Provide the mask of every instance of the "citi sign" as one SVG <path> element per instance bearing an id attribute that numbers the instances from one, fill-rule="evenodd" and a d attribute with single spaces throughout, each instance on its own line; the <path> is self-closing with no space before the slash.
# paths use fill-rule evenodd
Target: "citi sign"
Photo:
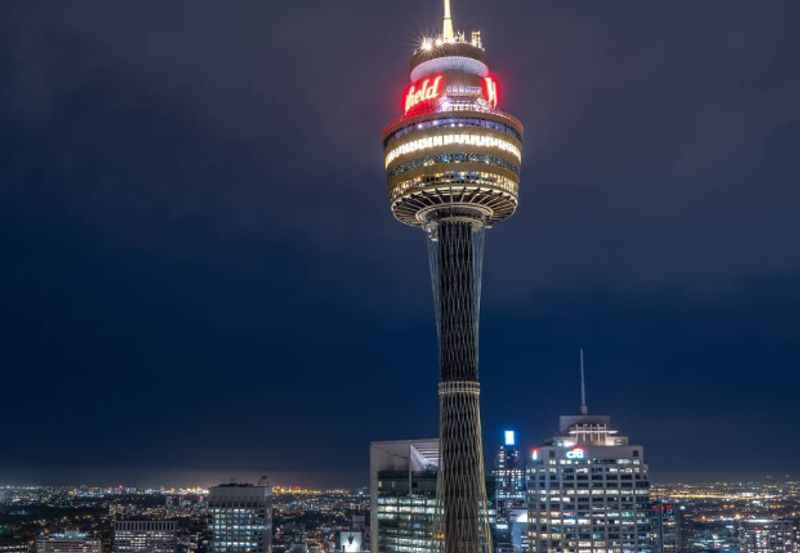
<path id="1" fill-rule="evenodd" d="M 574 449 L 567 451 L 565 455 L 567 459 L 585 459 L 585 451 L 581 448 L 574 448 Z"/>

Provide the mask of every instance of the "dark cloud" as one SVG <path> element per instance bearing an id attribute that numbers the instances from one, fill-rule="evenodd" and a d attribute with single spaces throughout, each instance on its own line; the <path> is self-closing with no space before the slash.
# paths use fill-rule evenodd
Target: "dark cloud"
<path id="1" fill-rule="evenodd" d="M 0 281 L 5 296 L 0 318 L 5 379 L 3 464 L 10 479 L 156 479 L 191 473 L 201 480 L 261 469 L 307 482 L 364 482 L 368 440 L 435 434 L 435 348 L 423 236 L 390 220 L 381 168 L 380 129 L 396 115 L 410 50 L 418 36 L 435 29 L 438 6 L 435 1 L 330 3 L 89 1 L 69 5 L 32 0 L 6 3 L 0 9 L 0 235 L 6 262 Z M 697 469 L 701 457 L 723 475 L 742 476 L 797 470 L 797 431 L 792 425 L 800 298 L 797 147 L 800 143 L 798 38 L 788 24 L 799 16 L 795 2 L 584 3 L 462 0 L 455 7 L 458 25 L 481 28 L 509 110 L 526 121 L 527 142 L 521 210 L 488 237 L 482 352 L 486 426 L 489 437 L 511 423 L 533 441 L 551 434 L 558 414 L 574 407 L 574 353 L 580 344 L 589 351 L 592 404 L 613 414 L 632 438 L 645 444 L 659 478 L 712 476 Z M 758 453 L 758 465 L 750 444 L 766 432 L 785 436 Z"/>

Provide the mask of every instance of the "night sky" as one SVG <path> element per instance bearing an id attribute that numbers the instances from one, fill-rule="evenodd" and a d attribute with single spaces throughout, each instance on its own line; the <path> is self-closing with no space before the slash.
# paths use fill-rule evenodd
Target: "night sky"
<path id="1" fill-rule="evenodd" d="M 435 436 L 437 366 L 431 293 L 423 234 L 393 221 L 388 206 L 379 131 L 399 113 L 409 54 L 422 34 L 437 31 L 441 9 L 437 0 L 249 1 L 5 1 L 0 8 L 0 353 L 0 483 L 201 483 L 266 474 L 284 484 L 367 485 L 369 441 Z M 519 212 L 488 234 L 481 325 L 481 369 L 485 438 L 493 448 L 505 427 L 518 429 L 527 445 L 554 435 L 559 415 L 578 411 L 577 348 L 585 347 L 590 412 L 610 414 L 625 435 L 644 446 L 654 480 L 800 476 L 800 247 L 800 168 L 799 2 L 714 0 L 696 1 L 453 0 L 457 29 L 480 28 L 508 110 L 526 123 L 526 155 Z"/>

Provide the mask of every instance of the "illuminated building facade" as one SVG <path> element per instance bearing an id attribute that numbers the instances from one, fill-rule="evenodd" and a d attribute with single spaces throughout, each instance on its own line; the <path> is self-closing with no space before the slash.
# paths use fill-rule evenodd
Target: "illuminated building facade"
<path id="1" fill-rule="evenodd" d="M 175 553 L 177 545 L 176 531 L 178 526 L 175 521 L 118 521 L 114 525 L 113 553 Z"/>
<path id="2" fill-rule="evenodd" d="M 496 515 L 496 522 L 494 526 L 494 545 L 496 553 L 521 553 L 523 546 L 522 534 L 514 531 L 515 524 L 521 524 L 521 519 L 527 519 L 526 483 L 524 459 L 521 455 L 516 433 L 512 430 L 505 430 L 503 436 L 503 441 L 496 454 L 494 467 L 491 473 L 493 482 L 494 508 Z"/>
<path id="3" fill-rule="evenodd" d="M 739 545 L 734 525 L 729 521 L 716 520 L 709 523 L 705 522 L 692 524 L 687 532 L 686 547 L 681 551 L 702 552 L 738 553 L 739 549 Z"/>
<path id="4" fill-rule="evenodd" d="M 102 549 L 100 540 L 90 538 L 88 534 L 81 532 L 65 532 L 63 533 L 43 534 L 38 537 L 36 543 L 36 549 L 37 553 L 101 553 Z"/>
<path id="5" fill-rule="evenodd" d="M 27 542 L 15 540 L 0 538 L 0 553 L 30 553 L 31 549 L 31 545 Z"/>
<path id="6" fill-rule="evenodd" d="M 797 553 L 799 544 L 795 541 L 795 530 L 793 522 L 789 520 L 759 519 L 747 519 L 737 524 L 737 532 L 740 548 L 740 553 Z"/>
<path id="7" fill-rule="evenodd" d="M 436 488 L 439 459 L 439 442 L 435 439 L 372 442 L 370 446 L 370 465 L 371 553 L 436 553 L 437 545 L 434 539 L 434 531 L 436 512 Z"/>
<path id="8" fill-rule="evenodd" d="M 262 480 L 259 485 L 232 483 L 211 488 L 208 501 L 210 518 L 211 542 L 211 552 L 216 553 L 271 553 L 272 535 L 272 505 L 271 488 L 266 481 Z"/>
<path id="9" fill-rule="evenodd" d="M 681 541 L 681 515 L 678 507 L 674 504 L 666 502 L 655 502 L 652 506 L 652 528 L 654 544 L 654 553 L 679 553 Z"/>
<path id="10" fill-rule="evenodd" d="M 642 447 L 629 444 L 628 438 L 618 435 L 618 431 L 612 428 L 608 416 L 589 415 L 581 377 L 581 415 L 560 417 L 559 434 L 547 443 L 532 450 L 528 462 L 529 543 L 531 553 L 652 553 L 648 472 Z"/>
<path id="11" fill-rule="evenodd" d="M 454 30 L 449 0 L 444 0 L 444 18 L 441 36 L 423 39 L 410 61 L 410 82 L 403 93 L 401 117 L 382 133 L 391 212 L 398 221 L 424 230 L 427 235 L 439 345 L 439 426 L 441 449 L 438 484 L 441 512 L 435 537 L 442 542 L 443 553 L 489 553 L 492 549 L 485 478 L 479 402 L 478 333 L 484 230 L 509 218 L 517 209 L 522 153 L 522 123 L 499 110 L 500 91 L 497 79 L 491 74 L 479 31 L 468 37 Z"/>

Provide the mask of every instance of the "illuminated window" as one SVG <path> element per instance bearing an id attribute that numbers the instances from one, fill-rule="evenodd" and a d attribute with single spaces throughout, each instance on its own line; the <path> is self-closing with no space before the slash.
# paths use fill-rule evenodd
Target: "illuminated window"
<path id="1" fill-rule="evenodd" d="M 489 135 L 471 134 L 446 134 L 415 139 L 390 149 L 386 154 L 385 161 L 386 167 L 399 156 L 410 154 L 418 151 L 452 145 L 458 145 L 493 148 L 510 153 L 521 163 L 521 152 L 519 147 L 504 139 Z"/>
<path id="2" fill-rule="evenodd" d="M 439 119 L 428 120 L 406 126 L 395 131 L 384 140 L 384 148 L 392 142 L 408 134 L 421 130 L 436 128 L 484 128 L 494 130 L 513 137 L 518 141 L 522 142 L 522 137 L 518 131 L 511 126 L 494 120 L 486 119 L 463 117 L 443 117 Z"/>
<path id="3" fill-rule="evenodd" d="M 477 153 L 448 153 L 444 154 L 437 154 L 421 158 L 410 160 L 393 167 L 387 174 L 391 177 L 398 176 L 409 171 L 434 164 L 465 163 L 483 163 L 489 165 L 497 166 L 519 174 L 519 166 L 509 162 L 505 159 L 489 155 Z"/>

